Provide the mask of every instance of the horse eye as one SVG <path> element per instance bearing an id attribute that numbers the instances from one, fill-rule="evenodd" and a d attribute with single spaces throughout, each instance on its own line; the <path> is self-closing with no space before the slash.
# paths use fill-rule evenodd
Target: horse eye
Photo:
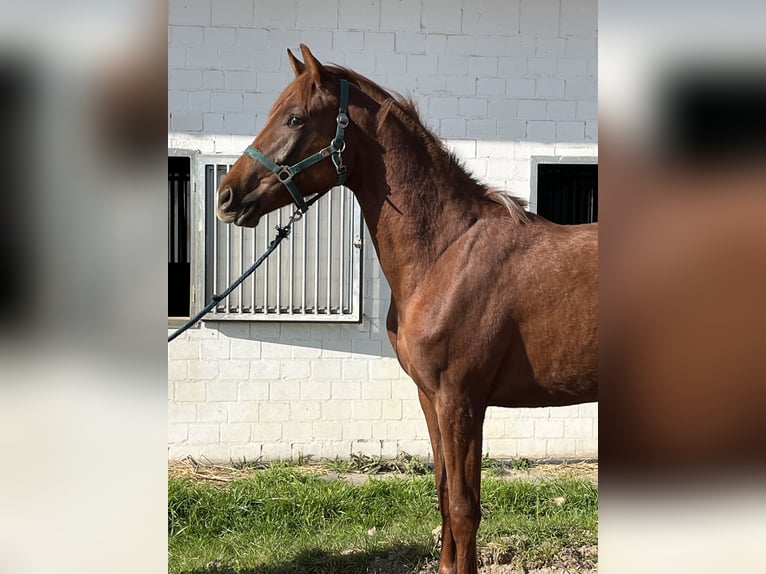
<path id="1" fill-rule="evenodd" d="M 299 127 L 303 125 L 304 123 L 303 119 L 299 117 L 295 116 L 290 116 L 288 120 L 287 125 L 291 127 Z"/>

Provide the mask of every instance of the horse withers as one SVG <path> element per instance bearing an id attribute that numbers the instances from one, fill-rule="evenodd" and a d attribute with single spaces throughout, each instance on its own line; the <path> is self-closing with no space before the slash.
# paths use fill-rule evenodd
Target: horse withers
<path id="1" fill-rule="evenodd" d="M 594 401 L 597 397 L 597 225 L 559 226 L 525 210 L 523 201 L 478 183 L 422 123 L 412 102 L 390 93 L 356 72 L 340 67 L 323 65 L 302 44 L 303 63 L 287 50 L 295 77 L 274 103 L 265 126 L 223 180 L 218 191 L 217 216 L 223 221 L 254 228 L 262 216 L 295 200 L 300 209 L 304 197 L 324 193 L 341 182 L 350 188 L 357 198 L 392 295 L 387 321 L 388 335 L 402 367 L 416 383 L 433 450 L 438 502 L 443 521 L 439 574 L 469 574 L 477 572 L 476 535 L 480 519 L 480 483 L 483 423 L 487 406 L 520 407 L 558 406 Z"/>

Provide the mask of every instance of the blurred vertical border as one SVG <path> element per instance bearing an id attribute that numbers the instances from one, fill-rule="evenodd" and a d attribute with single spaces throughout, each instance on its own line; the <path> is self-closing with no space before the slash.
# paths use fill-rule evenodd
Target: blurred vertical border
<path id="1" fill-rule="evenodd" d="M 0 572 L 166 572 L 166 345 L 165 187 L 167 4 L 158 0 L 2 1 L 0 5 L 0 145 L 2 209 L 0 228 L 0 441 Z"/>
<path id="2" fill-rule="evenodd" d="M 766 537 L 766 336 L 766 75 L 766 4 L 740 1 L 722 3 L 601 0 L 599 4 L 600 246 L 601 387 L 600 404 L 600 573 L 743 572 L 762 570 L 766 552 L 762 542 Z"/>

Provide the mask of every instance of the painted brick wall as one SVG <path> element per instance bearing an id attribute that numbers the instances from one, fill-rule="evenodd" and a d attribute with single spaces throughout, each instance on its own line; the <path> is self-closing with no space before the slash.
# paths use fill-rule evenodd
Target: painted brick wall
<path id="1" fill-rule="evenodd" d="M 292 77 L 285 50 L 306 42 L 320 60 L 349 66 L 389 88 L 414 97 L 426 124 L 440 135 L 479 179 L 529 199 L 532 155 L 597 156 L 597 119 L 596 0 L 327 0 L 321 3 L 308 0 L 171 0 L 169 18 L 168 147 L 238 155 L 264 124 L 271 103 Z M 424 456 L 431 451 L 414 384 L 399 368 L 383 329 L 390 291 L 371 250 L 367 248 L 363 284 L 363 323 L 359 325 L 207 323 L 169 345 L 169 457 L 204 456 L 212 460 L 235 458 L 345 457 L 357 452 L 394 457 L 400 450 Z M 485 452 L 497 457 L 595 457 L 597 453 L 597 407 L 592 404 L 542 409 L 490 409 L 485 425 Z"/>

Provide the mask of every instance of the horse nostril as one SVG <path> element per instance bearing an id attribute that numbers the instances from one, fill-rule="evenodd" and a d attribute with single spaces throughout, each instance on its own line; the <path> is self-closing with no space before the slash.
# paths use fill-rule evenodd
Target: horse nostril
<path id="1" fill-rule="evenodd" d="M 230 187 L 228 186 L 219 190 L 218 199 L 219 208 L 225 210 L 231 206 L 233 200 L 234 194 Z"/>

